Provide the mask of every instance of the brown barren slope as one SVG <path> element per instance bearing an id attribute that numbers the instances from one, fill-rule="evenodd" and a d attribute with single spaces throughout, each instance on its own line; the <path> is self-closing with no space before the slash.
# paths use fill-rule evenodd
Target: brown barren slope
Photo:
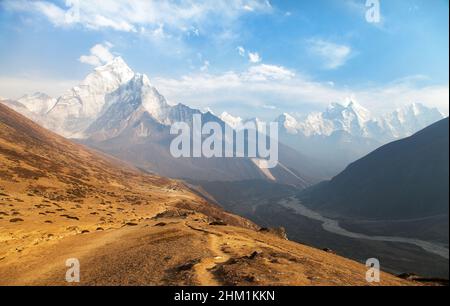
<path id="1" fill-rule="evenodd" d="M 271 233 L 258 231 L 257 226 L 242 218 L 229 214 L 210 204 L 192 192 L 181 182 L 144 174 L 118 161 L 73 143 L 42 128 L 6 107 L 0 104 L 0 285 L 65 285 L 66 259 L 77 258 L 81 265 L 81 284 L 92 285 L 369 285 L 365 281 L 366 268 L 360 264 L 344 258 L 286 240 Z M 381 285 L 407 285 L 411 283 L 383 273 Z"/>

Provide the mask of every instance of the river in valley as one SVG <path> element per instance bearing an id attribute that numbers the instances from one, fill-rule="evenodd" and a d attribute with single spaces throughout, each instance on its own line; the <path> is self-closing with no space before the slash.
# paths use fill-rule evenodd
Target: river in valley
<path id="1" fill-rule="evenodd" d="M 279 205 L 291 209 L 296 213 L 310 219 L 318 221 L 322 223 L 322 228 L 326 231 L 339 235 L 351 238 L 398 243 L 403 243 L 415 245 L 430 253 L 436 254 L 446 259 L 449 259 L 449 249 L 439 244 L 412 238 L 399 237 L 393 236 L 372 236 L 364 234 L 352 232 L 340 227 L 339 222 L 335 220 L 325 217 L 301 204 L 301 203 L 296 197 L 291 197 L 278 202 Z"/>

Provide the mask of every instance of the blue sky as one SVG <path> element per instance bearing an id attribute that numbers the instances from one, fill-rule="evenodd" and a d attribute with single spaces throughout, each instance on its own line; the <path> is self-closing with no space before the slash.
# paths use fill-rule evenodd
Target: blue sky
<path id="1" fill-rule="evenodd" d="M 226 0 L 96 1 L 84 0 L 50 1 L 0 0 L 0 96 L 16 98 L 26 93 L 38 90 L 57 95 L 74 85 L 93 69 L 113 56 L 120 55 L 135 71 L 147 74 L 158 89 L 172 102 L 180 102 L 219 113 L 225 110 L 243 117 L 259 116 L 267 119 L 283 112 L 304 112 L 323 109 L 332 101 L 342 102 L 354 99 L 374 112 L 384 112 L 408 103 L 419 102 L 436 107 L 448 115 L 449 51 L 449 0 L 379 0 L 381 18 L 379 23 L 370 23 L 366 18 L 366 0 L 322 0 L 314 1 L 282 0 Z"/>

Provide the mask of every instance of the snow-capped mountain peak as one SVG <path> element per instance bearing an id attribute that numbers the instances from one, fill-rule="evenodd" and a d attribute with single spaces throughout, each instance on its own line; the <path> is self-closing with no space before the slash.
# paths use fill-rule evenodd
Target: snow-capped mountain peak
<path id="1" fill-rule="evenodd" d="M 76 94 L 83 95 L 102 96 L 115 90 L 132 79 L 135 74 L 131 69 L 124 61 L 121 57 L 117 57 L 108 63 L 102 66 L 95 68 L 93 72 L 91 73 L 81 82 L 79 86 L 74 87 L 71 91 Z M 98 102 L 89 106 L 91 106 L 95 109 L 91 110 L 95 113 L 99 111 L 103 106 L 102 99 L 89 102 Z"/>
<path id="2" fill-rule="evenodd" d="M 415 102 L 411 104 L 403 107 L 396 110 L 396 113 L 399 114 L 399 118 L 403 121 L 409 116 L 420 117 L 418 116 L 423 116 L 427 117 L 431 116 L 435 116 L 439 114 L 442 116 L 442 114 L 435 108 L 429 108 L 423 105 L 422 103 Z"/>
<path id="3" fill-rule="evenodd" d="M 354 101 L 350 100 L 347 106 L 337 103 L 333 103 L 322 116 L 324 119 L 330 121 L 331 125 L 334 127 L 333 130 L 342 130 L 354 135 L 358 134 L 360 136 L 366 136 L 367 132 L 365 129 L 365 123 L 371 120 L 371 116 L 369 111 Z"/>
<path id="4" fill-rule="evenodd" d="M 111 105 L 105 100 L 109 94 L 116 90 L 122 85 L 127 83 L 136 75 L 120 57 L 116 57 L 111 61 L 103 66 L 98 67 L 83 80 L 79 85 L 74 87 L 58 98 L 56 104 L 48 113 L 47 127 L 67 137 L 81 137 L 84 130 Z"/>
<path id="5" fill-rule="evenodd" d="M 55 104 L 57 100 L 44 93 L 40 92 L 37 92 L 32 94 L 27 94 L 18 99 L 17 101 L 24 105 L 28 110 L 34 113 L 42 115 L 46 114 Z"/>
<path id="6" fill-rule="evenodd" d="M 324 117 L 329 120 L 337 120 L 346 121 L 357 120 L 360 125 L 372 119 L 369 111 L 365 108 L 356 102 L 351 99 L 346 106 L 342 104 L 338 103 L 333 103 L 329 106 L 324 114 Z"/>
<path id="7" fill-rule="evenodd" d="M 418 115 L 422 113 L 423 111 L 427 111 L 427 108 L 422 104 L 417 102 L 413 102 L 413 103 L 406 107 L 407 108 L 412 111 L 413 114 L 417 116 Z M 404 107 L 403 109 L 405 109 Z"/>
<path id="8" fill-rule="evenodd" d="M 360 123 L 365 123 L 373 119 L 372 118 L 370 111 L 369 111 L 361 105 L 356 102 L 357 101 L 351 100 L 347 106 L 347 109 L 353 111 L 353 113 L 355 113 Z"/>
<path id="9" fill-rule="evenodd" d="M 142 107 L 142 110 L 146 111 L 159 122 L 165 123 L 169 106 L 163 96 L 152 86 L 148 77 L 144 74 L 136 73 L 129 81 L 121 86 L 115 91 L 108 95 L 106 99 L 106 109 L 115 104 L 119 105 L 119 107 L 123 107 L 135 109 Z"/>
<path id="10" fill-rule="evenodd" d="M 104 139 L 116 136 L 121 132 L 132 125 L 140 119 L 142 115 L 148 115 L 161 124 L 168 124 L 168 115 L 170 108 L 163 97 L 151 84 L 149 79 L 145 74 L 135 73 L 133 77 L 126 83 L 121 85 L 118 89 L 106 95 L 105 100 L 105 111 L 98 116 L 95 121 L 90 124 L 85 133 L 86 137 L 94 136 L 97 139 Z M 144 135 L 145 126 L 141 126 L 140 134 Z"/>
<path id="11" fill-rule="evenodd" d="M 284 113 L 278 117 L 277 121 L 280 125 L 280 126 L 284 127 L 286 131 L 290 134 L 297 134 L 298 132 L 299 124 L 297 120 L 291 115 L 287 113 Z"/>
<path id="12" fill-rule="evenodd" d="M 19 98 L 18 100 L 31 99 L 50 99 L 51 97 L 45 93 L 40 92 L 36 92 L 32 94 L 26 94 Z"/>
<path id="13" fill-rule="evenodd" d="M 87 86 L 91 93 L 96 94 L 103 94 L 111 92 L 116 89 L 121 85 L 126 83 L 132 79 L 135 74 L 131 68 L 125 63 L 121 57 L 116 57 L 111 61 L 103 66 L 98 67 L 83 80 L 78 87 L 74 87 L 75 91 L 84 91 Z"/>
<path id="14" fill-rule="evenodd" d="M 288 114 L 281 115 L 278 120 L 285 129 L 288 134 L 293 134 L 300 133 L 308 137 L 316 135 L 329 136 L 335 132 L 342 131 L 357 137 L 371 138 L 383 141 L 387 141 L 408 136 L 421 129 L 443 118 L 443 116 L 436 108 L 429 108 L 419 103 L 415 103 L 403 107 L 391 113 L 377 118 L 373 117 L 368 110 L 354 101 L 350 101 L 347 106 L 337 103 L 333 103 L 322 113 L 312 113 L 307 115 L 305 119 L 300 121 Z"/>
<path id="15" fill-rule="evenodd" d="M 42 93 L 38 93 L 24 96 L 14 103 L 15 107 L 44 126 L 62 135 L 70 138 L 89 137 L 91 131 L 105 131 L 111 128 L 117 132 L 121 130 L 113 125 L 125 127 L 130 118 L 136 118 L 143 114 L 157 123 L 167 126 L 175 121 L 188 120 L 192 114 L 201 112 L 181 104 L 171 106 L 151 83 L 149 79 L 145 74 L 135 73 L 125 62 L 121 57 L 117 57 L 108 63 L 95 69 L 78 85 L 69 90 L 63 95 L 56 99 Z M 352 97 L 343 104 L 339 103 L 333 103 L 323 112 L 317 112 L 306 114 L 300 118 L 288 113 L 283 114 L 276 119 L 285 133 L 292 135 L 302 135 L 307 137 L 318 136 L 330 136 L 336 132 L 343 132 L 350 136 L 369 138 L 385 141 L 408 136 L 422 128 L 437 121 L 444 117 L 437 109 L 429 108 L 419 103 L 415 103 L 401 108 L 390 114 L 377 118 L 372 117 L 369 111 L 359 104 Z M 240 117 L 224 112 L 218 117 L 234 129 L 240 124 L 253 122 L 260 126 L 261 121 L 256 118 L 244 120 Z"/>
<path id="16" fill-rule="evenodd" d="M 234 129 L 240 124 L 242 123 L 242 118 L 233 116 L 227 112 L 224 112 L 218 117 L 227 124 Z"/>
<path id="17" fill-rule="evenodd" d="M 120 83 L 124 83 L 130 80 L 134 75 L 133 71 L 126 63 L 121 57 L 116 57 L 111 61 L 102 66 L 95 68 L 95 72 L 89 75 L 86 79 L 87 81 L 96 74 L 100 75 L 104 78 L 109 79 L 113 82 L 119 81 Z"/>
<path id="18" fill-rule="evenodd" d="M 435 108 L 429 108 L 420 103 L 412 103 L 412 104 L 404 106 L 383 117 L 378 120 L 381 127 L 396 138 L 406 137 L 411 135 L 420 129 L 425 127 L 445 117 Z"/>
<path id="19" fill-rule="evenodd" d="M 170 107 L 166 100 L 164 96 L 161 95 L 155 87 L 151 86 L 150 82 L 147 76 L 144 74 L 142 75 L 138 75 L 137 77 L 139 80 L 141 87 L 141 93 L 142 105 L 149 114 L 158 121 L 163 124 L 170 124 L 170 120 L 168 117 Z"/>
<path id="20" fill-rule="evenodd" d="M 305 136 L 323 135 L 330 136 L 335 129 L 334 124 L 331 120 L 326 119 L 326 115 L 329 111 L 329 107 L 325 113 L 314 112 L 308 115 L 305 120 L 298 123 L 298 130 Z M 337 104 L 336 107 L 340 107 Z"/>

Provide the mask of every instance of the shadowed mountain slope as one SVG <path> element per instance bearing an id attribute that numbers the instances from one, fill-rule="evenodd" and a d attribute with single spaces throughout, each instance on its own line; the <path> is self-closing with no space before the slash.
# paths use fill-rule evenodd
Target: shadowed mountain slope
<path id="1" fill-rule="evenodd" d="M 405 219 L 422 218 L 440 215 L 448 215 L 449 202 L 449 120 L 448 117 L 432 125 L 405 139 L 390 143 L 376 150 L 365 157 L 351 164 L 341 173 L 328 182 L 324 182 L 301 193 L 301 198 L 305 204 L 317 209 L 345 216 L 352 216 L 370 219 Z"/>

